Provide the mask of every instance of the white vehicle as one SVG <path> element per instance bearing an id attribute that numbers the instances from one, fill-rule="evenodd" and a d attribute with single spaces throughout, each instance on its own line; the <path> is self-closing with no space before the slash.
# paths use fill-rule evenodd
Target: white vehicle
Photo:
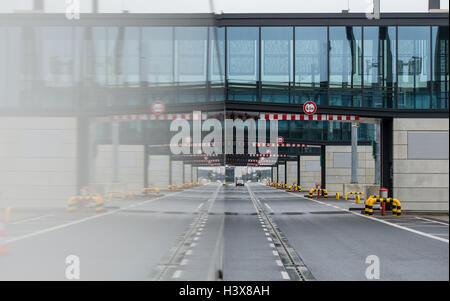
<path id="1" fill-rule="evenodd" d="M 242 179 L 238 179 L 236 182 L 236 186 L 244 186 L 245 184 L 244 185 L 244 180 Z"/>

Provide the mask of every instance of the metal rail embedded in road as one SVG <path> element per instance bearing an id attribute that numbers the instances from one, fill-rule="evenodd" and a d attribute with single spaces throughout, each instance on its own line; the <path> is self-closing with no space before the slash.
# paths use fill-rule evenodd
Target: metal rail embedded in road
<path id="1" fill-rule="evenodd" d="M 198 227 L 202 222 L 204 218 L 208 216 L 211 209 L 214 203 L 221 188 L 219 185 L 211 197 L 207 201 L 203 206 L 199 207 L 199 213 L 197 217 L 194 221 L 190 226 L 176 246 L 173 248 L 168 260 L 164 263 L 159 266 L 159 271 L 156 272 L 154 277 L 152 277 L 152 280 L 157 281 L 161 281 L 165 280 L 168 273 L 172 268 L 178 267 L 181 261 L 184 256 L 185 251 L 185 247 L 188 241 L 193 237 L 195 232 Z"/>
<path id="2" fill-rule="evenodd" d="M 286 255 L 284 260 L 282 260 L 284 266 L 287 272 L 291 274 L 291 279 L 302 281 L 311 281 L 316 280 L 308 268 L 304 263 L 293 247 L 291 247 L 287 239 L 279 229 L 264 209 L 259 200 L 255 195 L 247 183 L 247 188 L 253 203 L 258 212 L 261 214 L 266 221 L 268 226 L 270 227 L 271 232 L 275 237 L 277 241 L 281 248 L 285 252 L 279 252 L 280 255 L 284 253 Z"/>

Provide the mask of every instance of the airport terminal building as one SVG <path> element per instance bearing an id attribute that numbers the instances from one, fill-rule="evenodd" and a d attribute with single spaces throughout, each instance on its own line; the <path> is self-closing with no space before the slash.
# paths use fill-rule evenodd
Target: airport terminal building
<path id="1" fill-rule="evenodd" d="M 0 20 L 0 201 L 32 207 L 38 203 L 47 206 L 65 206 L 67 198 L 80 192 L 83 187 L 121 186 L 130 193 L 150 184 L 159 187 L 198 181 L 201 168 L 235 166 L 270 167 L 271 180 L 291 185 L 296 182 L 306 189 L 319 184 L 331 193 L 342 192 L 346 184 L 371 185 L 388 188 L 390 195 L 402 201 L 403 210 L 449 211 L 449 43 L 448 10 L 438 1 L 424 1 L 424 11 L 383 11 L 383 2 L 379 18 L 368 18 L 365 12 L 343 9 L 339 12 L 249 13 L 226 12 L 213 14 L 205 12 L 173 13 L 98 12 L 100 5 L 96 0 L 79 18 L 71 19 L 63 12 L 46 11 L 46 1 L 30 1 L 34 6 L 15 12 L 1 12 Z M 278 135 L 282 138 L 275 163 L 264 164 L 259 156 L 251 156 L 246 145 L 244 154 L 207 155 L 203 154 L 170 154 L 170 125 L 174 118 L 194 122 L 195 112 L 201 112 L 202 119 L 232 119 L 278 121 Z M 303 104 L 313 101 L 317 106 L 316 114 L 305 116 Z M 357 153 L 352 155 L 352 141 L 357 144 Z M 233 146 L 246 141 L 232 139 Z M 164 105 L 155 112 L 155 103 Z"/>

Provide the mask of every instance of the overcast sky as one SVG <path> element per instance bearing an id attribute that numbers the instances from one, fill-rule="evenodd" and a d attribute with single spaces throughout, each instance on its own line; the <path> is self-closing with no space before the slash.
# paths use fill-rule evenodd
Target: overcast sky
<path id="1" fill-rule="evenodd" d="M 270 13 L 321 12 L 339 12 L 348 9 L 352 12 L 365 12 L 370 4 L 372 0 L 212 0 L 216 12 L 235 13 Z M 125 10 L 136 13 L 203 13 L 211 11 L 210 0 L 99 0 L 99 8 L 101 12 L 107 12 L 111 13 L 118 12 Z M 424 12 L 428 11 L 428 0 L 381 0 L 381 12 Z M 29 10 L 32 8 L 32 0 L 16 0 L 12 1 L 0 0 L 0 12 L 7 12 Z M 45 0 L 45 10 L 48 12 L 65 12 L 66 0 Z M 81 4 L 81 12 L 89 12 L 91 7 L 91 0 L 79 0 Z M 448 9 L 449 5 L 449 0 L 441 0 L 441 8 Z"/>

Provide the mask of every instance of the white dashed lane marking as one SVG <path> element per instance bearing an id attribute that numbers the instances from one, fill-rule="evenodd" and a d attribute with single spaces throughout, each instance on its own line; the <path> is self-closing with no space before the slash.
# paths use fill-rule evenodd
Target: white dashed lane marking
<path id="1" fill-rule="evenodd" d="M 180 277 L 182 272 L 181 270 L 176 270 L 178 271 L 175 271 L 172 277 L 172 278 L 176 278 L 175 279 Z"/>
<path id="2" fill-rule="evenodd" d="M 287 272 L 283 271 L 281 273 L 283 279 L 288 280 L 290 280 L 290 278 Z"/>

